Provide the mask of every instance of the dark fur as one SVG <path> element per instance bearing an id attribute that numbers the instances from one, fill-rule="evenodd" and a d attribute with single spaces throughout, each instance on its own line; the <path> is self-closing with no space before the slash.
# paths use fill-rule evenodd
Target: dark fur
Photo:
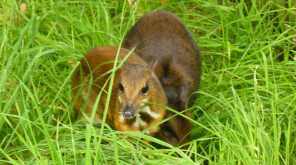
<path id="1" fill-rule="evenodd" d="M 199 88 L 201 73 L 201 54 L 193 37 L 179 18 L 175 15 L 171 13 L 160 10 L 155 12 L 150 12 L 143 16 L 132 28 L 125 37 L 123 43 L 123 47 L 129 49 L 136 47 L 135 52 L 137 54 L 148 63 L 152 61 L 156 57 L 160 64 L 156 66 L 155 73 L 161 82 L 168 98 L 168 105 L 175 110 L 180 111 L 186 109 L 186 101 L 189 96 Z M 179 143 L 183 144 L 190 140 L 190 135 L 188 135 L 192 128 L 192 123 L 183 117 L 178 116 L 168 121 L 173 133 L 179 138 L 169 139 L 173 137 L 166 130 L 163 125 L 163 130 L 160 132 L 159 137 L 175 146 Z M 192 96 L 187 104 L 191 107 L 196 99 L 196 95 Z M 175 114 L 173 112 L 167 111 L 167 117 Z M 185 112 L 187 116 L 191 117 L 191 113 Z"/>

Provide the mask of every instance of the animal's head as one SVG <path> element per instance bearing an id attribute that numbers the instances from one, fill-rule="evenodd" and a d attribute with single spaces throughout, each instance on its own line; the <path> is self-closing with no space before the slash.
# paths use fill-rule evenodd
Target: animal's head
<path id="1" fill-rule="evenodd" d="M 154 90 L 153 85 L 151 80 L 153 77 L 153 73 L 155 66 L 157 62 L 155 58 L 155 60 L 149 64 L 146 67 L 142 65 L 138 64 L 127 64 L 127 62 L 124 63 L 121 69 L 120 78 L 118 85 L 118 99 L 120 104 L 122 114 L 125 119 L 131 119 L 135 117 L 139 112 L 140 109 L 144 106 L 145 106 L 144 102 L 148 102 L 150 99 L 151 95 L 150 95 L 152 90 Z"/>

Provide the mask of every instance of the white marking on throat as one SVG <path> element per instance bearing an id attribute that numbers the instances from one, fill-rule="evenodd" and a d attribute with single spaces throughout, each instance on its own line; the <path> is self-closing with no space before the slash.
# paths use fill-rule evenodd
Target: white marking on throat
<path id="1" fill-rule="evenodd" d="M 141 108 L 140 111 L 143 112 L 147 113 L 148 114 L 153 118 L 155 119 L 159 117 L 161 115 L 155 112 L 151 111 L 149 106 L 145 106 Z"/>
<path id="2" fill-rule="evenodd" d="M 155 119 L 161 116 L 159 115 L 161 114 L 159 114 L 155 112 L 151 111 L 149 106 L 145 106 L 141 108 L 140 111 L 141 112 L 147 113 L 149 115 L 153 118 Z M 133 122 L 133 127 L 146 126 L 147 124 L 146 122 L 141 119 L 140 115 L 136 115 L 135 118 L 136 118 L 134 124 Z M 124 122 L 125 120 L 125 119 L 121 113 L 119 116 L 119 120 L 120 122 Z"/>
<path id="3" fill-rule="evenodd" d="M 134 127 L 139 127 L 141 125 L 142 126 L 146 126 L 147 123 L 141 119 L 142 118 L 138 115 L 134 116 L 136 117 L 136 119 L 134 123 L 133 124 Z"/>
<path id="4" fill-rule="evenodd" d="M 141 125 L 142 126 L 146 126 L 147 123 L 141 119 L 140 115 L 137 115 L 135 116 L 136 118 L 133 124 L 133 127 L 139 127 Z M 124 122 L 125 120 L 125 119 L 121 113 L 119 116 L 119 120 L 120 122 Z"/>

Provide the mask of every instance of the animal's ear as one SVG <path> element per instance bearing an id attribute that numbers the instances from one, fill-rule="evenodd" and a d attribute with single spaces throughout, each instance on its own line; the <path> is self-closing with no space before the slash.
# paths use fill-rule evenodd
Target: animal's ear
<path id="1" fill-rule="evenodd" d="M 124 61 L 123 65 L 122 63 L 122 67 L 127 67 L 128 65 L 127 61 Z M 124 60 L 123 59 L 120 55 L 118 56 L 120 61 Z"/>
<path id="2" fill-rule="evenodd" d="M 181 100 L 183 104 L 185 104 L 187 99 L 188 93 L 188 85 L 187 85 L 184 83 L 182 83 L 180 90 L 180 100 Z"/>
<path id="3" fill-rule="evenodd" d="M 146 68 L 150 70 L 150 71 L 154 71 L 154 69 L 157 63 L 157 59 L 156 58 L 151 62 L 150 62 Z"/>

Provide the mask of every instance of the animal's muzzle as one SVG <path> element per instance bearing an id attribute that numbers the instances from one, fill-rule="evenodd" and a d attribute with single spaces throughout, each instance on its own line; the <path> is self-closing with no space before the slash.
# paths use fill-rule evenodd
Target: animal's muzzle
<path id="1" fill-rule="evenodd" d="M 132 119 L 135 115 L 134 111 L 130 108 L 128 107 L 124 109 L 123 112 L 123 117 L 126 119 Z"/>

